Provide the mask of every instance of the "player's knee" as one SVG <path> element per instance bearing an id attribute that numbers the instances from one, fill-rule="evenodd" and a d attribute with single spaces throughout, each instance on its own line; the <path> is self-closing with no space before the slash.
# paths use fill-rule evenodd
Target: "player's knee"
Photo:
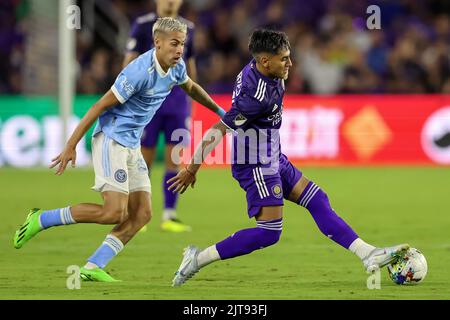
<path id="1" fill-rule="evenodd" d="M 127 214 L 126 209 L 124 208 L 119 207 L 115 207 L 113 208 L 107 208 L 109 209 L 103 211 L 101 219 L 103 224 L 118 224 L 122 222 L 126 218 Z"/>
<path id="2" fill-rule="evenodd" d="M 136 231 L 140 230 L 142 227 L 149 223 L 152 217 L 152 213 L 150 208 L 139 208 L 134 212 L 129 217 L 132 227 Z"/>
<path id="3" fill-rule="evenodd" d="M 259 241 L 261 247 L 267 247 L 275 244 L 279 241 L 282 231 L 282 219 L 276 219 L 278 220 L 266 221 L 258 221 L 257 224 L 259 231 Z"/>
<path id="4" fill-rule="evenodd" d="M 331 208 L 329 199 L 328 194 L 321 190 L 319 190 L 316 194 L 312 203 L 310 202 L 311 209 L 312 208 L 317 207 L 321 208 L 330 209 Z"/>
<path id="5" fill-rule="evenodd" d="M 310 183 L 307 187 L 303 193 L 298 201 L 298 204 L 304 207 L 310 211 L 315 210 L 326 208 L 327 209 L 331 208 L 328 196 L 323 190 L 313 183 Z"/>
<path id="6" fill-rule="evenodd" d="M 143 226 L 147 224 L 151 221 L 152 215 L 151 209 L 147 208 L 143 209 L 141 209 L 138 215 L 139 219 L 138 218 L 139 224 L 141 224 Z"/>
<path id="7" fill-rule="evenodd" d="M 281 230 L 277 231 L 273 230 L 269 230 L 261 229 L 263 230 L 263 234 L 261 238 L 262 244 L 261 246 L 263 247 L 267 247 L 275 244 L 279 241 L 281 234 L 282 231 Z"/>

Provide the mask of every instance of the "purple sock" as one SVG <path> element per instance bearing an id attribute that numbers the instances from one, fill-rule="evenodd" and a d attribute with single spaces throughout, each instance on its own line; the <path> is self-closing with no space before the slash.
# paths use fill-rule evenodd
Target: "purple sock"
<path id="1" fill-rule="evenodd" d="M 257 227 L 238 231 L 229 237 L 216 244 L 216 248 L 222 260 L 248 254 L 254 251 L 274 244 L 279 240 L 282 230 L 282 219 L 276 219 L 278 220 L 264 221 L 257 221 Z"/>
<path id="2" fill-rule="evenodd" d="M 178 198 L 178 193 L 174 193 L 171 191 L 167 190 L 169 184 L 167 184 L 167 180 L 171 179 L 177 175 L 177 171 L 166 171 L 164 177 L 163 181 L 164 199 L 164 208 L 167 209 L 175 209 L 177 200 Z"/>
<path id="3" fill-rule="evenodd" d="M 324 235 L 347 249 L 353 241 L 358 238 L 358 236 L 345 221 L 336 214 L 330 205 L 328 197 L 317 185 L 310 181 L 298 200 L 298 204 L 308 209 L 319 228 Z"/>

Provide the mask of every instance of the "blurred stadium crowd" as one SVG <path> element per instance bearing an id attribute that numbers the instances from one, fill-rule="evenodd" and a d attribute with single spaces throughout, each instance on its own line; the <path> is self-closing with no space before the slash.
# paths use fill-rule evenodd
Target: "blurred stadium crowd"
<path id="1" fill-rule="evenodd" d="M 338 93 L 450 93 L 450 0 L 402 0 L 392 1 L 340 0 L 184 0 L 181 15 L 194 22 L 196 26 L 194 45 L 197 60 L 198 80 L 210 93 L 231 93 L 235 77 L 249 58 L 247 50 L 248 36 L 255 27 L 270 27 L 287 31 L 291 42 L 294 67 L 287 84 L 289 93 L 333 94 Z M 13 94 L 21 92 L 22 74 L 21 70 L 26 34 L 23 22 L 27 17 L 27 0 L 0 0 L 0 94 Z M 98 43 L 95 36 L 85 37 L 77 36 L 77 92 L 84 94 L 102 93 L 110 87 L 121 68 L 124 47 L 109 47 Z M 125 16 L 130 23 L 138 16 L 155 10 L 154 0 L 110 0 L 111 5 Z M 367 30 L 366 25 L 366 9 L 371 3 L 381 6 L 381 30 Z"/>

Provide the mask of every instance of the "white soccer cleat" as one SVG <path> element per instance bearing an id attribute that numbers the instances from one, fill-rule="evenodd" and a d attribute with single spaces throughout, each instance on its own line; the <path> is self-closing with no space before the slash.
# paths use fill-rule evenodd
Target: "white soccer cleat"
<path id="1" fill-rule="evenodd" d="M 363 259 L 363 263 L 365 268 L 368 273 L 372 273 L 376 271 L 390 263 L 395 261 L 400 257 L 402 253 L 406 252 L 410 248 L 409 244 L 401 244 L 396 246 L 381 248 L 377 248 L 372 251 L 367 257 Z"/>
<path id="2" fill-rule="evenodd" d="M 183 259 L 179 268 L 176 272 L 174 278 L 172 282 L 172 286 L 176 287 L 181 285 L 191 278 L 194 274 L 198 272 L 199 270 L 197 259 L 198 255 L 200 252 L 199 248 L 191 245 L 184 249 Z"/>

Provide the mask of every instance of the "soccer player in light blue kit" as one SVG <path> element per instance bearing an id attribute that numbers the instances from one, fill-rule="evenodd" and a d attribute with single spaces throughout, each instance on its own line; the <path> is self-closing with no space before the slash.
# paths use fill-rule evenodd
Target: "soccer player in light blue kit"
<path id="1" fill-rule="evenodd" d="M 254 58 L 244 68 L 237 78 L 232 101 L 232 107 L 220 121 L 205 135 L 188 167 L 180 171 L 176 177 L 169 180 L 171 190 L 183 193 L 189 185 L 194 185 L 196 178 L 196 174 L 205 158 L 221 140 L 227 129 L 234 131 L 232 173 L 246 193 L 248 216 L 256 219 L 256 227 L 240 230 L 219 242 L 202 250 L 194 246 L 190 246 L 185 250 L 182 262 L 173 280 L 173 286 L 182 285 L 203 267 L 215 261 L 238 257 L 275 244 L 279 241 L 282 232 L 284 200 L 289 200 L 308 210 L 322 233 L 336 243 L 352 252 L 362 260 L 364 266 L 368 272 L 373 272 L 397 259 L 403 251 L 409 248 L 408 243 L 390 247 L 378 248 L 363 241 L 353 230 L 333 209 L 326 193 L 317 185 L 302 174 L 281 151 L 279 131 L 282 122 L 283 100 L 285 91 L 284 82 L 287 78 L 292 63 L 290 57 L 290 45 L 285 33 L 270 30 L 257 30 L 252 35 L 248 47 Z M 252 133 L 260 135 L 257 139 L 249 139 Z M 245 151 L 242 156 L 238 150 Z"/>
<path id="2" fill-rule="evenodd" d="M 178 219 L 177 211 L 178 194 L 168 191 L 166 181 L 175 176 L 179 170 L 179 156 L 173 150 L 179 141 L 173 138 L 173 132 L 180 129 L 188 130 L 190 126 L 191 102 L 185 92 L 180 87 L 175 87 L 166 99 L 149 124 L 145 127 L 141 140 L 141 151 L 148 167 L 150 172 L 156 152 L 156 148 L 160 133 L 164 133 L 165 151 L 165 172 L 163 178 L 163 188 L 164 208 L 160 227 L 163 231 L 176 232 L 182 232 L 191 231 L 191 227 Z M 195 81 L 197 72 L 195 63 L 194 36 L 194 24 L 178 15 L 183 0 L 155 0 L 156 12 L 146 14 L 137 18 L 132 26 L 124 60 L 124 67 L 141 54 L 151 49 L 154 42 L 151 30 L 158 17 L 170 17 L 175 18 L 187 25 L 187 37 L 183 56 L 190 78 Z M 146 226 L 143 227 L 142 231 L 146 231 Z"/>
<path id="3" fill-rule="evenodd" d="M 75 167 L 76 155 L 76 145 L 98 118 L 98 123 L 94 131 L 92 142 L 92 149 L 95 178 L 94 190 L 101 192 L 104 201 L 104 205 L 84 203 L 52 210 L 32 209 L 25 222 L 16 232 L 13 240 L 15 248 L 19 249 L 39 232 L 54 226 L 82 223 L 116 224 L 101 245 L 87 261 L 80 274 L 82 280 L 109 282 L 117 281 L 104 270 L 107 263 L 122 250 L 131 239 L 151 219 L 151 186 L 147 167 L 140 150 L 140 141 L 144 127 L 148 124 L 174 86 L 178 85 L 185 90 L 187 94 L 204 106 L 222 116 L 224 112 L 201 87 L 188 77 L 182 56 L 186 35 L 187 26 L 174 18 L 160 18 L 153 26 L 155 48 L 141 55 L 126 67 L 119 75 L 111 88 L 84 116 L 68 141 L 63 152 L 52 160 L 51 168 L 59 165 L 56 174 L 61 175 L 70 161 Z"/>

